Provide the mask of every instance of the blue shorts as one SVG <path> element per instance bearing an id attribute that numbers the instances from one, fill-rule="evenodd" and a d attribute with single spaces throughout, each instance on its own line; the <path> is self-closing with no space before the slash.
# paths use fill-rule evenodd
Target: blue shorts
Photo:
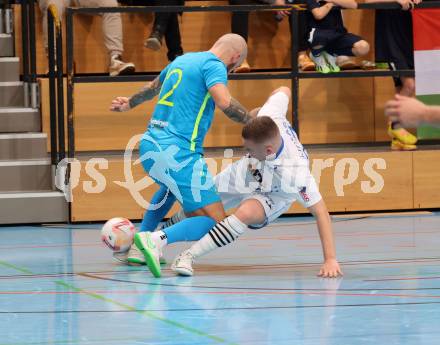
<path id="1" fill-rule="evenodd" d="M 336 30 L 322 29 L 316 28 L 313 34 L 312 40 L 310 43 L 312 47 L 317 46 L 323 46 L 323 50 L 324 50 L 333 55 L 337 55 L 354 56 L 352 49 L 355 43 L 363 39 L 359 36 L 346 32 Z"/>
<path id="2" fill-rule="evenodd" d="M 169 189 L 182 206 L 185 212 L 192 212 L 214 203 L 221 201 L 216 189 L 214 181 L 205 161 L 200 153 L 181 148 L 176 145 L 169 145 L 165 146 L 151 140 L 142 139 L 139 146 L 140 159 L 144 169 L 155 182 Z"/>

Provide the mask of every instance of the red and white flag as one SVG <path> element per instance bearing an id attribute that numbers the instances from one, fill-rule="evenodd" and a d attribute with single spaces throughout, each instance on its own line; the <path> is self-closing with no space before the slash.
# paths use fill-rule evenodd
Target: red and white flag
<path id="1" fill-rule="evenodd" d="M 416 85 L 416 95 L 423 103 L 440 105 L 440 9 L 434 9 L 417 9 L 413 10 L 414 46 L 415 73 Z M 440 131 L 427 128 L 421 128 L 418 132 L 419 138 L 429 139 L 430 138 L 440 138 Z"/>

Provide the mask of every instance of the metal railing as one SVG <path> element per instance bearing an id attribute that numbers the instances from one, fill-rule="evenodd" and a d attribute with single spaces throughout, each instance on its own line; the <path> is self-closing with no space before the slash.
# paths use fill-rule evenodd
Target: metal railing
<path id="1" fill-rule="evenodd" d="M 24 95 L 25 107 L 37 108 L 39 104 L 36 68 L 36 49 L 35 26 L 35 0 L 21 0 L 21 19 L 22 41 L 22 59 L 24 90 Z"/>
<path id="2" fill-rule="evenodd" d="M 65 25 L 66 29 L 66 54 L 67 76 L 67 157 L 72 159 L 75 155 L 74 110 L 74 87 L 76 83 L 152 81 L 158 74 L 122 76 L 117 77 L 101 76 L 76 75 L 74 69 L 74 27 L 73 16 L 80 14 L 117 13 L 189 12 L 238 12 L 290 10 L 291 14 L 290 18 L 291 50 L 291 69 L 287 71 L 264 73 L 230 74 L 229 79 L 234 80 L 263 80 L 278 79 L 291 80 L 293 98 L 292 115 L 293 126 L 299 136 L 298 103 L 299 87 L 299 79 L 320 78 L 349 78 L 394 76 L 392 77 L 414 76 L 414 70 L 383 70 L 361 71 L 344 71 L 333 74 L 323 74 L 316 72 L 303 72 L 298 69 L 299 38 L 298 29 L 298 23 L 299 11 L 304 10 L 304 3 L 298 2 L 298 4 L 282 6 L 256 5 L 221 6 L 150 6 L 142 7 L 138 6 L 130 7 L 67 8 Z M 386 4 L 359 4 L 358 9 L 401 9 L 397 3 L 388 3 Z M 62 131 L 59 124 L 64 122 L 64 101 L 60 97 L 58 92 L 58 121 L 59 135 Z M 440 8 L 440 1 L 432 1 L 419 4 L 417 8 Z M 58 88 L 62 88 L 60 79 L 62 75 L 62 63 L 57 69 Z M 65 155 L 64 147 L 59 146 L 59 158 Z M 62 60 L 61 50 L 57 49 L 57 60 Z M 49 22 L 49 32 L 55 23 Z M 61 31 L 57 39 L 62 40 Z M 55 107 L 53 98 L 51 102 L 53 108 Z M 50 97 L 54 97 L 53 91 Z"/>
<path id="3" fill-rule="evenodd" d="M 10 1 L 6 0 L 2 1 L 0 1 L 0 34 L 12 34 L 13 32 L 13 14 L 11 6 Z"/>
<path id="4" fill-rule="evenodd" d="M 63 50 L 62 29 L 56 5 L 49 5 L 47 18 L 48 22 L 48 50 L 49 72 L 49 105 L 50 109 L 51 161 L 54 166 L 64 159 L 66 154 L 65 145 L 65 133 L 64 94 L 63 71 Z"/>

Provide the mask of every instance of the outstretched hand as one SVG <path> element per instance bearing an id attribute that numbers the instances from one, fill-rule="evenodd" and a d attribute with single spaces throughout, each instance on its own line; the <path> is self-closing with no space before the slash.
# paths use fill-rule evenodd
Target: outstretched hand
<path id="1" fill-rule="evenodd" d="M 406 127 L 417 127 L 424 124 L 426 111 L 426 106 L 421 102 L 414 98 L 396 95 L 394 99 L 387 102 L 385 106 L 385 115 L 393 122 L 398 122 Z"/>
<path id="2" fill-rule="evenodd" d="M 420 0 L 397 0 L 397 1 L 401 6 L 403 10 L 408 10 L 413 9 L 415 5 L 420 3 L 422 1 Z"/>
<path id="3" fill-rule="evenodd" d="M 116 112 L 122 112 L 130 110 L 129 98 L 127 97 L 117 97 L 112 101 L 111 105 L 110 110 Z"/>

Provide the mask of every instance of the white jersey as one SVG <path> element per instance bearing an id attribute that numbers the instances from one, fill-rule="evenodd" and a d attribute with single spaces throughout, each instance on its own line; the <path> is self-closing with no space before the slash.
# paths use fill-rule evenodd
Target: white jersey
<path id="1" fill-rule="evenodd" d="M 297 201 L 307 208 L 314 205 L 322 199 L 315 181 L 310 172 L 307 152 L 299 141 L 295 132 L 286 118 L 289 102 L 288 96 L 282 92 L 278 92 L 270 97 L 259 112 L 257 116 L 267 116 L 272 118 L 279 128 L 283 143 L 277 153 L 260 163 L 248 157 L 244 157 L 231 165 L 215 177 L 215 183 L 225 209 L 236 207 L 243 201 L 249 199 L 257 199 L 263 205 L 266 215 L 266 222 L 255 227 L 258 228 L 264 226 L 277 218 L 288 210 L 293 202 Z"/>

